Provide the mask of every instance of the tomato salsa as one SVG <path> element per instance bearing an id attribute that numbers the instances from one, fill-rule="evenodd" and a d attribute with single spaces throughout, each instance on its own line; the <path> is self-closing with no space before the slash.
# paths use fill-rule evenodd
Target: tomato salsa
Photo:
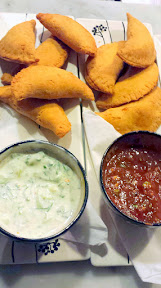
<path id="1" fill-rule="evenodd" d="M 125 149 L 118 149 L 111 159 L 105 158 L 102 169 L 103 183 L 107 194 L 111 200 L 115 205 L 118 209 L 128 216 L 138 221 L 146 223 L 151 225 L 157 223 L 161 223 L 161 160 L 157 152 L 148 149 L 140 148 L 131 148 L 129 147 Z"/>

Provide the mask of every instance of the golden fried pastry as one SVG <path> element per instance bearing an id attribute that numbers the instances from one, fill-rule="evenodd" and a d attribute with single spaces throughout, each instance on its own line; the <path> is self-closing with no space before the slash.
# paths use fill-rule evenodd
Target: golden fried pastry
<path id="1" fill-rule="evenodd" d="M 102 94 L 98 99 L 96 103 L 97 107 L 101 109 L 106 109 L 119 106 L 126 103 L 137 100 L 150 92 L 157 84 L 159 72 L 158 68 L 155 62 L 152 65 L 144 69 L 137 68 L 133 67 L 129 67 L 127 71 L 123 77 L 126 80 L 121 81 L 122 76 L 119 81 L 120 82 L 117 82 L 114 88 L 114 94 L 112 95 Z M 128 78 L 125 78 L 127 74 Z"/>
<path id="2" fill-rule="evenodd" d="M 11 90 L 11 86 L 3 86 L 5 87 L 0 87 L 0 100 L 8 104 L 15 110 L 21 114 L 31 119 L 41 126 L 45 128 L 49 129 L 52 131 L 60 138 L 66 135 L 71 129 L 71 124 L 68 119 L 62 107 L 57 104 L 58 103 L 53 103 L 50 101 L 39 99 L 28 99 L 21 101 L 17 101 L 13 95 Z"/>
<path id="3" fill-rule="evenodd" d="M 111 108 L 105 111 L 100 113 L 95 113 L 100 116 L 108 122 L 113 125 L 116 130 L 122 134 L 127 133 L 132 131 L 145 130 L 153 132 L 155 132 L 161 124 L 161 89 L 158 87 L 151 92 L 147 95 L 139 100 L 119 107 L 113 108 Z"/>
<path id="4" fill-rule="evenodd" d="M 53 67 L 37 65 L 35 66 L 30 66 L 26 69 L 22 69 L 13 79 L 11 83 L 12 93 L 16 97 L 17 101 L 28 98 L 36 98 L 52 100 L 52 99 L 65 98 L 79 98 L 91 100 L 94 100 L 94 95 L 90 88 L 83 82 L 70 72 L 64 70 L 56 67 Z"/>
<path id="5" fill-rule="evenodd" d="M 10 84 L 9 86 L 1 86 L 0 89 L 0 101 L 3 101 L 5 103 L 9 103 L 10 100 L 12 96 L 11 88 Z"/>
<path id="6" fill-rule="evenodd" d="M 10 85 L 13 77 L 10 73 L 3 73 L 2 77 L 1 78 L 1 82 L 5 85 Z"/>
<path id="7" fill-rule="evenodd" d="M 148 30 L 145 26 L 145 25 L 135 18 L 128 13 L 127 14 L 128 23 L 127 32 L 127 41 L 124 42 L 124 45 L 120 45 L 118 49 L 118 54 L 121 58 L 125 62 L 130 65 L 136 67 L 144 68 L 154 63 L 156 57 L 156 53 L 153 40 Z"/>
<path id="8" fill-rule="evenodd" d="M 62 107 L 56 103 L 53 103 L 50 101 L 39 99 L 24 99 L 26 100 L 19 101 L 14 103 L 14 107 L 13 108 L 21 114 L 27 116 L 41 126 L 48 129 L 52 131 L 60 138 L 64 137 L 71 129 L 71 124 L 68 119 Z"/>
<path id="9" fill-rule="evenodd" d="M 3 58 L 4 60 L 16 62 L 20 63 L 29 64 L 30 64 L 35 62 L 39 60 L 35 57 L 35 29 L 36 21 L 34 20 L 30 20 L 32 21 L 28 21 L 18 24 L 10 29 L 6 35 L 1 39 L 0 44 L 0 58 Z"/>
<path id="10" fill-rule="evenodd" d="M 51 33 L 66 44 L 71 48 L 77 52 L 83 54 L 88 54 L 92 56 L 96 54 L 97 49 L 95 41 L 92 35 L 80 24 L 74 20 L 66 16 L 61 15 L 57 14 L 39 13 L 36 17 Z"/>
<path id="11" fill-rule="evenodd" d="M 117 56 L 118 43 L 114 43 L 110 44 L 106 44 L 98 48 L 96 56 L 94 57 L 93 58 L 89 56 L 86 63 L 86 67 L 85 78 L 87 82 L 90 86 L 96 90 L 112 94 L 113 92 L 115 83 L 120 73 L 120 72 L 123 68 L 124 63 L 121 58 Z"/>
<path id="12" fill-rule="evenodd" d="M 42 65 L 47 66 L 62 67 L 64 64 L 68 56 L 67 49 L 67 48 L 63 43 L 52 38 L 49 38 L 43 42 L 36 50 L 36 58 L 40 60 L 39 61 L 31 65 Z"/>

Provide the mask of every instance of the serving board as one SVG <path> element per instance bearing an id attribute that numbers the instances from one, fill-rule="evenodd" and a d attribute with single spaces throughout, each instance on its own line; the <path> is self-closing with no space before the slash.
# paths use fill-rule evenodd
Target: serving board
<path id="1" fill-rule="evenodd" d="M 1 149 L 15 142 L 31 139 L 47 140 L 62 146 L 71 151 L 79 160 L 84 167 L 84 155 L 82 137 L 82 128 L 80 104 L 79 99 L 70 99 L 72 100 L 64 101 L 63 105 L 69 120 L 72 125 L 72 130 L 64 137 L 60 139 L 54 135 L 54 133 L 44 128 L 40 127 L 32 121 L 14 111 L 4 104 L 0 104 L 0 140 L 1 138 L 0 149 Z M 90 258 L 90 251 L 86 246 L 61 239 L 42 244 L 43 245 L 28 244 L 12 241 L 7 237 L 0 235 L 0 264 L 11 264 L 43 262 L 72 261 L 76 261 L 85 260 Z M 47 31 L 37 19 L 35 14 L 26 14 L 0 13 L 0 39 L 5 35 L 10 28 L 17 24 L 28 20 L 35 19 L 36 21 L 36 47 L 50 35 L 49 31 Z M 78 77 L 77 58 L 77 53 L 71 50 L 66 68 L 66 70 L 70 71 Z M 0 60 L 0 78 L 4 72 L 10 72 L 18 66 L 18 64 Z"/>
<path id="2" fill-rule="evenodd" d="M 107 205 L 105 205 L 96 175 L 94 169 L 90 155 L 87 142 L 85 146 L 86 160 L 86 167 L 89 185 L 91 191 L 90 196 L 91 203 L 93 204 L 98 214 L 102 219 L 108 228 L 108 238 L 107 242 L 103 246 L 99 248 L 95 248 L 91 249 L 91 261 L 92 265 L 97 266 L 128 266 L 132 265 L 132 264 L 126 251 L 114 226 L 112 219 L 108 211 Z M 95 39 L 98 48 L 99 47 L 104 44 L 126 40 L 127 22 L 117 21 L 109 21 L 101 19 L 87 19 L 77 18 L 76 20 L 88 30 L 92 34 Z M 84 76 L 86 56 L 79 55 L 79 62 L 80 79 L 84 82 Z M 89 109 L 92 111 L 98 111 L 95 102 L 91 103 L 84 101 L 83 104 L 83 111 Z M 145 25 L 152 35 L 152 29 L 151 25 L 146 23 Z M 156 44 L 157 55 L 159 56 L 159 48 Z M 157 60 L 159 68 L 161 68 L 159 62 L 159 57 Z"/>
<path id="3" fill-rule="evenodd" d="M 121 266 L 132 265 L 115 228 L 109 213 L 104 204 L 97 179 L 95 173 L 86 141 L 82 119 L 82 112 L 86 109 L 97 110 L 95 103 L 90 103 L 87 101 L 79 102 L 79 100 L 75 100 L 74 104 L 70 102 L 64 104 L 64 108 L 72 125 L 72 131 L 63 138 L 59 139 L 53 135 L 53 133 L 43 128 L 39 129 L 37 124 L 14 112 L 3 104 L 0 105 L 0 136 L 3 140 L 0 145 L 0 149 L 14 142 L 30 139 L 45 139 L 63 146 L 71 151 L 80 161 L 86 169 L 89 185 L 89 198 L 94 207 L 108 228 L 109 236 L 108 240 L 104 245 L 89 249 L 81 244 L 72 243 L 62 239 L 58 239 L 52 242 L 40 245 L 25 244 L 9 240 L 8 237 L 0 236 L 0 264 L 47 262 L 68 261 L 79 261 L 91 258 L 92 265 L 97 266 Z M 126 33 L 127 23 L 119 21 L 108 21 L 101 19 L 80 19 L 75 19 L 86 28 L 94 37 L 98 47 L 106 43 L 110 43 L 115 41 L 126 40 Z M 22 14 L 0 13 L 0 39 L 4 36 L 9 29 L 15 25 L 24 21 L 32 19 L 36 20 L 36 47 L 49 36 L 50 33 L 44 29 L 40 22 L 36 18 L 34 14 Z M 78 55 L 72 50 L 66 69 L 72 72 L 84 82 L 84 72 L 86 56 Z M 3 72 L 9 72 L 15 68 L 15 64 L 0 60 L 0 77 Z M 151 33 L 153 32 L 150 24 L 145 24 Z M 155 48 L 159 52 L 159 45 Z"/>

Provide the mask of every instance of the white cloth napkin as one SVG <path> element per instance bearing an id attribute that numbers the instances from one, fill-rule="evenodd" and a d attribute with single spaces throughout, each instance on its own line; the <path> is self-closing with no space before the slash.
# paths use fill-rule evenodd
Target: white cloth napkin
<path id="1" fill-rule="evenodd" d="M 159 284 L 161 284 L 161 228 L 151 229 L 136 226 L 136 225 L 128 223 L 122 218 L 114 213 L 110 208 L 109 211 L 112 217 L 117 230 L 119 234 L 123 244 L 135 268 L 141 279 L 145 282 L 149 282 Z M 99 181 L 99 174 L 100 164 L 103 154 L 108 146 L 120 135 L 114 128 L 114 127 L 107 122 L 103 119 L 94 113 L 90 111 L 85 111 L 83 114 L 84 123 L 86 132 L 87 139 L 92 159 L 98 179 Z M 161 126 L 156 133 L 161 134 Z"/>
<path id="2" fill-rule="evenodd" d="M 84 244 L 89 245 L 100 245 L 106 242 L 107 240 L 108 234 L 106 225 L 103 222 L 96 212 L 89 200 L 88 201 L 87 206 L 83 214 L 77 223 L 66 233 L 59 238 L 64 239 L 70 241 Z"/>

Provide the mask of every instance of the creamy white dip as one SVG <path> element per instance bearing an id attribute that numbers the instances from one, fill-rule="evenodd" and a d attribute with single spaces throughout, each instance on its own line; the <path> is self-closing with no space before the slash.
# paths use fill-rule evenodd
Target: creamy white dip
<path id="1" fill-rule="evenodd" d="M 69 167 L 53 157 L 48 155 L 42 151 L 29 154 L 21 153 L 12 153 L 3 160 L 0 164 L 0 226 L 12 234 L 26 238 L 37 238 L 49 236 L 63 229 L 73 216 L 79 206 L 81 195 L 81 185 L 80 180 L 74 171 Z"/>

